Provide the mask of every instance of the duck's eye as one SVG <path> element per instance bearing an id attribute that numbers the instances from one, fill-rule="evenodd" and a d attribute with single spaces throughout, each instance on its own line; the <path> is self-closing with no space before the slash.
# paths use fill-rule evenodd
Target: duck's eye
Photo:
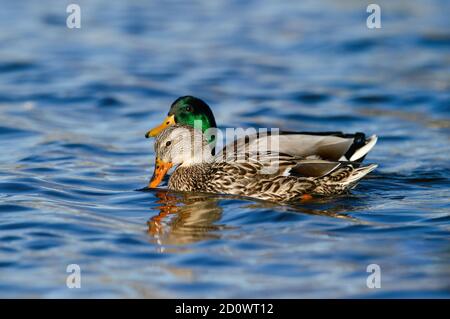
<path id="1" fill-rule="evenodd" d="M 186 111 L 188 112 L 192 112 L 193 110 L 193 108 L 189 105 L 187 106 L 186 107 Z"/>
<path id="2" fill-rule="evenodd" d="M 167 141 L 166 143 L 166 147 L 170 146 L 171 145 L 171 141 Z"/>

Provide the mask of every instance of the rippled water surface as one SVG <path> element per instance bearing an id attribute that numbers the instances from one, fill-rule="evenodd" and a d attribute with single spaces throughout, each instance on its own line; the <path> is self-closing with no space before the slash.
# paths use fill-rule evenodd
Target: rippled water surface
<path id="1" fill-rule="evenodd" d="M 78 1 L 82 10 L 82 29 L 69 31 L 65 25 L 67 1 L 1 1 L 0 14 L 0 297 L 450 297 L 450 93 L 450 34 L 448 1 L 378 1 L 382 9 L 382 29 L 366 29 L 366 3 L 359 1 L 193 1 Z M 152 171 L 154 157 L 152 141 L 144 139 L 145 131 L 161 121 L 175 97 L 187 94 L 203 97 L 212 107 L 220 127 L 276 127 L 289 130 L 365 132 L 379 135 L 379 143 L 366 159 L 380 166 L 349 195 L 288 206 L 232 197 L 136 190 L 145 186 Z M 66 288 L 67 264 L 79 264 L 82 272 L 82 289 Z M 366 267 L 373 263 L 382 267 L 381 289 L 368 289 Z"/>

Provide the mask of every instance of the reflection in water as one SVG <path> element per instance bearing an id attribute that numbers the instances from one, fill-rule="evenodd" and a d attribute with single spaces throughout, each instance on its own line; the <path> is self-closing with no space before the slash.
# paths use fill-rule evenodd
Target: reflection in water
<path id="1" fill-rule="evenodd" d="M 225 228 L 222 224 L 214 224 L 221 219 L 222 213 L 222 208 L 217 205 L 219 199 L 212 196 L 187 193 L 174 193 L 162 190 L 158 190 L 155 195 L 160 199 L 156 202 L 162 205 L 157 208 L 161 211 L 158 215 L 152 217 L 148 222 L 148 233 L 156 240 L 158 244 L 170 245 L 174 245 L 190 243 L 202 240 L 220 238 L 216 232 Z"/>
<path id="2" fill-rule="evenodd" d="M 348 215 L 348 213 L 359 209 L 360 207 L 343 203 L 335 202 L 341 198 L 346 199 L 348 195 L 340 195 L 342 196 L 330 197 L 317 197 L 311 200 L 302 201 L 298 204 L 282 205 L 275 203 L 262 201 L 245 206 L 245 207 L 255 209 L 267 208 L 278 209 L 278 210 L 283 206 L 287 212 L 330 217 L 345 219 L 356 222 L 362 222 L 356 218 Z"/>
<path id="3" fill-rule="evenodd" d="M 236 227 L 229 226 L 219 223 L 222 217 L 223 209 L 219 206 L 219 202 L 222 197 L 236 197 L 236 196 L 175 192 L 158 189 L 154 195 L 160 199 L 156 202 L 161 205 L 156 208 L 161 212 L 148 220 L 148 232 L 158 245 L 181 245 L 206 240 L 219 239 L 221 235 L 220 230 L 229 229 L 236 229 Z M 317 198 L 310 201 L 306 201 L 296 205 L 285 205 L 264 201 L 255 201 L 253 198 L 251 204 L 241 206 L 242 209 L 277 209 L 284 208 L 285 213 L 296 213 L 325 216 L 344 219 L 355 222 L 361 222 L 357 219 L 347 214 L 361 207 L 343 203 L 335 203 L 336 198 Z"/>

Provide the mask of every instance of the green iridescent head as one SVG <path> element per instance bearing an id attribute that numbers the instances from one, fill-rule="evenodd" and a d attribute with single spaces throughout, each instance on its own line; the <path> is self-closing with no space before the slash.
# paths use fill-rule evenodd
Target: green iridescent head
<path id="1" fill-rule="evenodd" d="M 202 127 L 202 131 L 205 132 L 209 128 L 215 128 L 216 124 L 213 113 L 210 108 L 205 102 L 200 99 L 196 98 L 192 96 L 182 96 L 175 100 L 171 106 L 168 115 L 174 115 L 175 123 L 194 127 L 194 121 L 201 121 Z"/>
<path id="2" fill-rule="evenodd" d="M 202 100 L 192 96 L 182 96 L 175 100 L 171 106 L 168 115 L 160 125 L 147 132 L 146 137 L 154 137 L 160 133 L 165 128 L 171 125 L 176 124 L 186 125 L 195 127 L 196 121 L 200 121 L 203 134 L 208 128 L 216 128 L 216 124 L 214 116 L 209 106 Z M 210 142 L 214 141 L 215 137 L 211 135 Z"/>
<path id="3" fill-rule="evenodd" d="M 161 124 L 153 128 L 145 134 L 145 138 L 154 137 L 159 134 L 162 130 L 171 125 L 176 124 L 186 125 L 194 127 L 196 121 L 200 121 L 203 134 L 208 128 L 216 128 L 216 121 L 208 104 L 197 98 L 189 95 L 183 96 L 175 100 L 170 107 L 169 113 Z"/>

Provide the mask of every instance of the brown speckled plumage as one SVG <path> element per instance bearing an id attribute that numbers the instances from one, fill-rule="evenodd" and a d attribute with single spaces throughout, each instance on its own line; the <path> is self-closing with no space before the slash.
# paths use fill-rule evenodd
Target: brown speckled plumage
<path id="1" fill-rule="evenodd" d="M 300 168 L 306 159 L 283 154 L 279 154 L 268 152 L 257 157 L 245 157 L 240 160 L 228 162 L 219 161 L 219 158 L 194 159 L 191 151 L 187 152 L 185 144 L 190 142 L 191 138 L 181 137 L 177 133 L 178 128 L 186 129 L 193 134 L 199 134 L 199 132 L 189 127 L 171 126 L 165 130 L 158 136 L 155 144 L 158 158 L 170 162 L 177 158 L 173 165 L 181 164 L 175 170 L 169 180 L 169 189 L 181 191 L 193 191 L 230 194 L 257 198 L 265 200 L 285 202 L 300 200 L 304 194 L 315 195 L 327 195 L 340 194 L 355 186 L 358 181 L 376 167 L 376 165 L 361 167 L 351 163 L 327 162 L 323 161 L 317 162 L 322 165 L 327 165 L 332 168 L 321 176 L 307 176 L 298 174 Z M 165 148 L 161 146 L 166 144 L 170 139 L 172 147 L 176 148 L 176 154 L 169 146 Z M 177 140 L 176 144 L 172 142 L 175 136 Z M 185 151 L 186 157 L 182 156 Z"/>

